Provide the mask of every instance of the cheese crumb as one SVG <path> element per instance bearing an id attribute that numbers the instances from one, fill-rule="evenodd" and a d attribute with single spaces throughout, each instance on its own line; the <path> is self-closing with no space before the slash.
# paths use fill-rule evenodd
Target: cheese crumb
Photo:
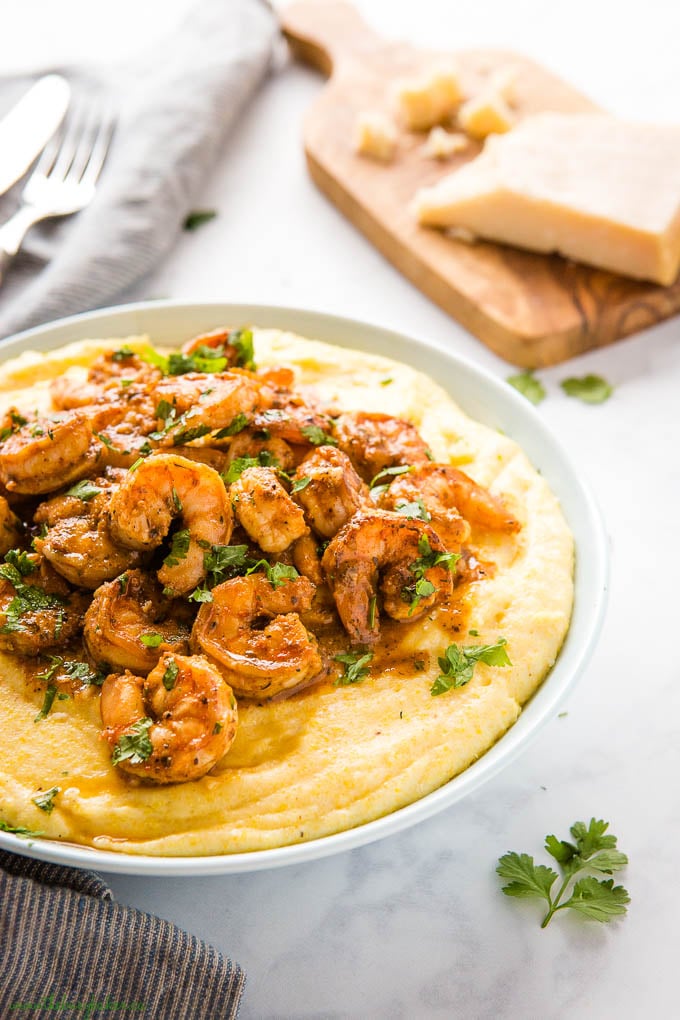
<path id="1" fill-rule="evenodd" d="M 394 158 L 397 142 L 397 132 L 393 123 L 382 113 L 375 111 L 364 111 L 359 114 L 356 123 L 354 148 L 358 154 L 383 162 L 390 162 Z"/>
<path id="2" fill-rule="evenodd" d="M 421 151 L 424 156 L 431 159 L 446 160 L 452 155 L 467 148 L 469 144 L 469 140 L 464 134 L 447 132 L 442 126 L 435 126 L 430 132 L 426 141 L 421 147 Z"/>
<path id="3" fill-rule="evenodd" d="M 408 128 L 415 131 L 426 130 L 452 117 L 460 105 L 464 97 L 457 68 L 453 63 L 446 66 L 436 67 L 427 75 L 420 78 L 403 81 L 397 84 L 396 95 L 401 117 Z"/>
<path id="4" fill-rule="evenodd" d="M 481 140 L 492 134 L 501 134 L 510 130 L 514 123 L 514 116 L 503 93 L 490 87 L 469 100 L 461 107 L 458 117 L 458 122 L 465 132 L 473 138 Z"/>

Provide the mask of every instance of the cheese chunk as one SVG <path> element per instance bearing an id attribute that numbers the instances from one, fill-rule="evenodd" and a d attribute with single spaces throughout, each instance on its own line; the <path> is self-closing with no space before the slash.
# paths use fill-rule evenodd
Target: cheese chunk
<path id="1" fill-rule="evenodd" d="M 463 99 L 463 95 L 458 70 L 454 64 L 433 68 L 430 74 L 417 79 L 400 82 L 396 88 L 396 97 L 402 119 L 408 128 L 415 131 L 426 130 L 450 118 L 455 113 Z"/>
<path id="2" fill-rule="evenodd" d="M 360 154 L 384 162 L 389 162 L 394 158 L 397 142 L 397 132 L 393 123 L 383 113 L 372 111 L 364 111 L 357 117 L 355 132 L 355 151 Z"/>
<path id="3" fill-rule="evenodd" d="M 422 154 L 428 158 L 440 160 L 445 160 L 455 153 L 465 150 L 469 144 L 469 140 L 464 134 L 447 132 L 442 126 L 435 126 L 430 132 L 426 141 L 421 148 Z"/>
<path id="4" fill-rule="evenodd" d="M 432 187 L 420 190 L 415 199 L 415 212 L 421 225 L 464 228 L 477 236 L 540 252 L 557 252 L 580 261 L 637 278 L 670 285 L 677 276 L 680 259 L 680 126 L 627 123 L 605 115 L 544 113 L 524 119 L 511 133 L 489 139 L 480 155 Z"/>
<path id="5" fill-rule="evenodd" d="M 491 87 L 466 102 L 461 108 L 458 115 L 458 123 L 467 134 L 476 139 L 484 139 L 491 134 L 500 134 L 509 131 L 514 122 L 514 116 L 502 91 Z"/>

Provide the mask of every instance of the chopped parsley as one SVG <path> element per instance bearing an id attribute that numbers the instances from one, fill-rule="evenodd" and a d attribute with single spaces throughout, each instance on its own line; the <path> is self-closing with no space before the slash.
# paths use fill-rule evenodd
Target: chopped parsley
<path id="1" fill-rule="evenodd" d="M 50 682 L 46 688 L 42 707 L 34 719 L 36 723 L 46 718 L 52 707 L 58 689 L 54 683 Z"/>
<path id="2" fill-rule="evenodd" d="M 236 330 L 230 332 L 228 342 L 237 352 L 236 366 L 244 368 L 253 371 L 255 370 L 253 333 L 252 330 L 244 328 Z"/>
<path id="3" fill-rule="evenodd" d="M 308 425 L 301 428 L 302 435 L 314 446 L 327 445 L 337 446 L 337 440 L 326 432 L 318 425 Z"/>
<path id="4" fill-rule="evenodd" d="M 16 835 L 23 838 L 42 837 L 45 833 L 42 831 L 31 830 L 22 826 L 14 826 L 0 819 L 0 831 Z"/>
<path id="5" fill-rule="evenodd" d="M 112 360 L 115 362 L 121 362 L 135 355 L 135 353 L 129 346 L 125 345 L 112 353 Z"/>
<path id="6" fill-rule="evenodd" d="M 508 377 L 506 381 L 533 404 L 537 405 L 544 400 L 547 394 L 542 382 L 534 376 L 534 370 L 530 369 L 520 373 Z"/>
<path id="7" fill-rule="evenodd" d="M 190 547 L 191 537 L 189 529 L 183 529 L 178 531 L 172 536 L 171 547 L 169 552 L 164 561 L 164 566 L 169 567 L 177 566 L 180 562 L 186 558 Z"/>
<path id="8" fill-rule="evenodd" d="M 165 399 L 161 399 L 158 404 L 155 410 L 155 414 L 157 418 L 161 419 L 165 422 L 173 415 L 174 409 L 171 403 Z"/>
<path id="9" fill-rule="evenodd" d="M 253 564 L 246 572 L 246 576 L 262 570 L 274 589 L 281 587 L 288 581 L 296 579 L 300 576 L 295 567 L 283 563 L 277 562 L 271 565 L 266 559 L 261 559 Z"/>
<path id="10" fill-rule="evenodd" d="M 144 717 L 131 726 L 127 733 L 121 735 L 114 748 L 111 761 L 114 766 L 123 761 L 128 761 L 132 764 L 140 764 L 147 760 L 153 752 L 153 746 L 149 737 L 149 730 L 152 724 L 152 719 Z"/>
<path id="11" fill-rule="evenodd" d="M 107 448 L 111 449 L 115 449 L 114 443 L 112 442 L 110 438 L 106 436 L 101 432 L 93 431 L 93 433 Z"/>
<path id="12" fill-rule="evenodd" d="M 184 231 L 194 231 L 217 216 L 217 210 L 195 210 L 188 213 L 182 224 Z"/>
<path id="13" fill-rule="evenodd" d="M 48 594 L 38 587 L 24 584 L 23 578 L 34 572 L 36 568 L 26 553 L 18 550 L 10 550 L 5 556 L 5 563 L 0 566 L 0 577 L 9 582 L 14 588 L 16 593 L 4 611 L 5 622 L 0 629 L 0 633 L 10 633 L 23 630 L 21 619 L 24 613 L 44 611 L 62 607 L 66 600 L 60 596 Z"/>
<path id="14" fill-rule="evenodd" d="M 404 601 L 410 603 L 410 614 L 414 612 L 421 600 L 435 594 L 436 588 L 425 576 L 426 571 L 438 565 L 444 565 L 451 573 L 460 557 L 458 553 L 438 553 L 432 549 L 427 535 L 422 535 L 418 542 L 419 559 L 410 564 L 409 569 L 414 576 L 414 582 L 402 589 L 401 596 Z"/>
<path id="15" fill-rule="evenodd" d="M 278 467 L 278 461 L 269 450 L 263 450 L 258 453 L 257 457 L 239 457 L 234 459 L 229 465 L 227 470 L 221 474 L 222 479 L 226 485 L 230 485 L 237 480 L 246 469 L 253 467 L 265 466 L 274 468 Z"/>
<path id="16" fill-rule="evenodd" d="M 399 500 L 395 503 L 394 511 L 411 519 L 419 519 L 429 523 L 431 516 L 420 497 L 413 501 Z"/>
<path id="17" fill-rule="evenodd" d="M 305 489 L 311 482 L 311 478 L 307 476 L 303 476 L 294 480 L 291 487 L 291 492 L 296 493 L 301 491 Z"/>
<path id="18" fill-rule="evenodd" d="M 93 686 L 101 686 L 106 676 L 106 672 L 94 669 L 86 662 L 78 660 L 69 660 L 62 657 L 49 655 L 48 658 L 51 664 L 41 673 L 36 674 L 36 678 L 50 682 L 58 675 L 63 675 L 73 680 L 78 680 L 85 684 Z"/>
<path id="19" fill-rule="evenodd" d="M 249 423 L 249 419 L 247 415 L 243 413 L 239 413 L 234 418 L 229 425 L 219 430 L 215 433 L 213 438 L 219 439 L 233 436 L 244 430 Z"/>
<path id="20" fill-rule="evenodd" d="M 468 646 L 459 646 L 454 643 L 448 646 L 443 656 L 438 659 L 441 672 L 432 685 L 430 693 L 434 696 L 440 695 L 450 690 L 465 686 L 472 678 L 476 664 L 482 662 L 491 666 L 503 667 L 512 665 L 506 650 L 506 638 L 499 638 L 494 645 Z"/>
<path id="21" fill-rule="evenodd" d="M 92 500 L 102 489 L 97 486 L 90 480 L 82 480 L 68 489 L 65 495 L 69 496 L 73 496 L 85 502 Z"/>
<path id="22" fill-rule="evenodd" d="M 368 624 L 371 629 L 374 629 L 376 616 L 377 601 L 377 597 L 375 595 L 370 598 L 369 603 L 368 620 Z"/>
<path id="23" fill-rule="evenodd" d="M 164 639 L 162 634 L 158 633 L 148 633 L 140 635 L 139 641 L 147 648 L 156 648 L 160 646 Z"/>
<path id="24" fill-rule="evenodd" d="M 184 445 L 189 443 L 206 435 L 211 432 L 210 427 L 204 424 L 199 424 L 195 426 L 183 428 L 173 436 L 173 445 Z"/>
<path id="25" fill-rule="evenodd" d="M 174 659 L 170 659 L 162 678 L 162 683 L 167 691 L 172 691 L 175 685 L 176 680 L 179 673 L 179 667 Z"/>
<path id="26" fill-rule="evenodd" d="M 366 678 L 370 672 L 368 665 L 373 658 L 373 654 L 369 652 L 364 654 L 354 653 L 341 654 L 334 656 L 334 660 L 344 665 L 344 673 L 340 676 L 336 682 L 337 685 L 347 685 L 360 682 Z"/>
<path id="27" fill-rule="evenodd" d="M 385 479 L 389 479 L 388 486 L 394 477 L 407 473 L 411 473 L 414 469 L 413 465 L 397 465 L 385 468 L 376 474 L 370 483 L 370 489 L 374 488 Z"/>
<path id="28" fill-rule="evenodd" d="M 206 580 L 204 585 L 198 587 L 188 596 L 191 601 L 202 603 L 213 601 L 212 595 L 209 589 L 225 580 L 245 573 L 247 569 L 254 562 L 248 556 L 248 545 L 214 545 L 204 553 L 204 565 L 206 572 Z"/>
<path id="29" fill-rule="evenodd" d="M 32 801 L 38 808 L 48 814 L 51 814 L 54 808 L 54 800 L 57 794 L 61 792 L 61 787 L 55 786 L 48 790 L 35 796 Z"/>
<path id="30" fill-rule="evenodd" d="M 222 730 L 223 729 L 223 725 L 219 722 L 215 722 L 213 730 L 213 734 L 215 735 L 219 734 Z"/>
<path id="31" fill-rule="evenodd" d="M 566 395 L 577 398 L 586 403 L 593 404 L 599 404 L 605 402 L 613 394 L 613 388 L 603 377 L 593 374 L 589 374 L 581 378 L 571 377 L 563 380 L 560 384 Z"/>

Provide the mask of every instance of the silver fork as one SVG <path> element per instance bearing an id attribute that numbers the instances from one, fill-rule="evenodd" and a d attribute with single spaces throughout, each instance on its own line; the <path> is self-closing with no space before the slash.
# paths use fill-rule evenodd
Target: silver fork
<path id="1" fill-rule="evenodd" d="M 47 145 L 23 190 L 20 207 L 0 229 L 0 284 L 9 265 L 20 249 L 26 234 L 33 225 L 45 219 L 70 215 L 84 209 L 94 197 L 97 182 L 109 149 L 115 121 L 111 114 L 81 107 L 70 116 L 65 126 Z"/>

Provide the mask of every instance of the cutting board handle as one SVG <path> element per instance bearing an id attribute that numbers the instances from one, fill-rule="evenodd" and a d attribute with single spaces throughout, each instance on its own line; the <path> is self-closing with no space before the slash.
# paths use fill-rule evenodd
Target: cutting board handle
<path id="1" fill-rule="evenodd" d="M 281 17 L 283 31 L 296 58 L 321 70 L 327 77 L 347 58 L 360 56 L 362 50 L 375 45 L 377 36 L 352 5 L 341 0 L 302 0 L 285 8 Z"/>

